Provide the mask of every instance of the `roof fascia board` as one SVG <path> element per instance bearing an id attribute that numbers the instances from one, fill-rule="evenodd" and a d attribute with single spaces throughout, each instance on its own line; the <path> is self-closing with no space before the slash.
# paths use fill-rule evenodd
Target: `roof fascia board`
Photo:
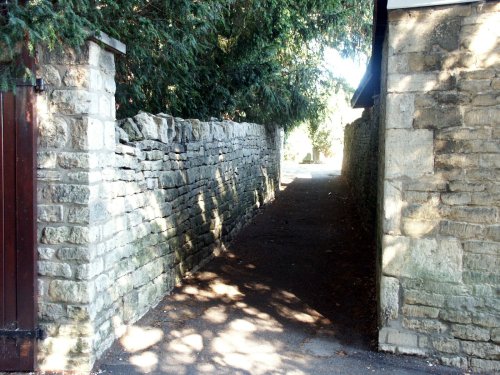
<path id="1" fill-rule="evenodd" d="M 465 3 L 478 2 L 478 0 L 411 0 L 388 0 L 387 10 L 395 9 L 399 9 L 420 7 L 424 7 L 445 5 L 454 4 Z"/>

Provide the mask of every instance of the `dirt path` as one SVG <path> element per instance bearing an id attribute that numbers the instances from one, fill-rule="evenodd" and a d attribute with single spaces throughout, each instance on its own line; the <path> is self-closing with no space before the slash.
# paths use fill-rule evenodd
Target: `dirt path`
<path id="1" fill-rule="evenodd" d="M 214 260 L 164 299 L 159 306 L 138 322 L 105 357 L 97 369 L 98 373 L 121 374 L 256 374 L 421 374 L 426 373 L 453 374 L 461 372 L 436 366 L 428 362 L 412 358 L 383 355 L 372 351 L 376 336 L 375 256 L 373 235 L 359 227 L 357 216 L 342 179 L 325 173 L 312 173 L 313 178 L 297 178 L 243 230 L 224 255 Z"/>

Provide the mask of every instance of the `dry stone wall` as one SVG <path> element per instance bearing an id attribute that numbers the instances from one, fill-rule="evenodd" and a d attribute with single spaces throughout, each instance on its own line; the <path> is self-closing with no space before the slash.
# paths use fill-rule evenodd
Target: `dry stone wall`
<path id="1" fill-rule="evenodd" d="M 499 42 L 500 6 L 498 2 L 480 3 L 390 11 L 387 44 L 386 79 L 387 91 L 384 97 L 384 152 L 382 222 L 383 228 L 382 256 L 380 349 L 388 351 L 438 357 L 445 364 L 487 372 L 500 372 L 500 228 L 499 221 L 500 199 L 500 46 Z"/>
<path id="2" fill-rule="evenodd" d="M 89 371 L 95 361 L 125 329 L 159 301 L 188 272 L 196 269 L 224 248 L 224 244 L 255 214 L 257 208 L 272 199 L 279 184 L 279 171 L 282 131 L 276 127 L 226 121 L 203 122 L 176 118 L 163 114 L 155 115 L 141 113 L 133 118 L 115 122 L 114 56 L 101 45 L 89 41 L 82 50 L 48 53 L 40 50 L 38 73 L 46 79 L 48 91 L 38 99 L 39 128 L 40 132 L 38 157 L 39 321 L 49 337 L 40 343 L 39 363 L 42 370 L 64 370 Z"/>
<path id="3" fill-rule="evenodd" d="M 116 129 L 120 142 L 116 147 L 115 177 L 109 185 L 110 206 L 119 237 L 115 237 L 116 249 L 110 253 L 116 286 L 113 310 L 118 309 L 124 322 L 128 323 L 143 315 L 156 302 L 186 273 L 203 264 L 222 249 L 255 213 L 257 208 L 273 199 L 279 184 L 279 169 L 281 134 L 277 128 L 268 128 L 256 124 L 212 121 L 184 120 L 163 114 L 155 115 L 141 113 L 133 118 L 121 121 Z"/>

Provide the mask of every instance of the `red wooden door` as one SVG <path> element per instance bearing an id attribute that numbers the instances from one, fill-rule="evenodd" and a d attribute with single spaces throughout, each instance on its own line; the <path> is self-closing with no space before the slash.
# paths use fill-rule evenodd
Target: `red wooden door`
<path id="1" fill-rule="evenodd" d="M 14 93 L 0 93 L 0 246 L 0 371 L 33 371 L 36 366 L 36 341 L 38 334 L 36 316 L 36 234 L 35 206 L 36 177 L 35 173 L 36 151 L 36 127 L 34 105 L 34 87 L 20 85 Z"/>

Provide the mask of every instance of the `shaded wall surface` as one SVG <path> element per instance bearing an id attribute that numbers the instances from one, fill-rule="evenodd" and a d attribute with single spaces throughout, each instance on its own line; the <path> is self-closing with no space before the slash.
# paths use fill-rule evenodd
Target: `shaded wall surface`
<path id="1" fill-rule="evenodd" d="M 380 323 L 379 348 L 386 351 L 436 357 L 445 364 L 487 372 L 500 371 L 500 229 L 499 221 L 500 195 L 500 46 L 499 42 L 500 4 L 495 1 L 482 3 L 390 11 L 383 87 L 387 90 L 381 94 L 383 113 L 382 206 L 380 218 L 383 234 L 381 254 Z"/>
<path id="2" fill-rule="evenodd" d="M 346 126 L 344 132 L 344 149 L 342 169 L 342 175 L 347 179 L 351 193 L 355 198 L 361 221 L 369 228 L 373 228 L 376 218 L 376 210 L 378 178 L 378 153 L 379 141 L 378 137 L 379 121 L 379 106 L 373 108 L 365 109 L 361 118 Z"/>
<path id="3" fill-rule="evenodd" d="M 38 158 L 39 320 L 49 337 L 40 343 L 39 362 L 41 369 L 89 371 L 95 361 L 124 330 L 158 302 L 187 272 L 195 270 L 224 248 L 224 244 L 253 216 L 257 208 L 272 199 L 279 184 L 279 168 L 282 131 L 276 127 L 226 121 L 204 122 L 174 118 L 168 115 L 141 113 L 133 118 L 115 122 L 114 54 L 93 42 L 88 42 L 81 52 L 48 53 L 40 52 L 39 74 L 47 80 L 48 91 L 38 99 L 40 137 Z"/>

